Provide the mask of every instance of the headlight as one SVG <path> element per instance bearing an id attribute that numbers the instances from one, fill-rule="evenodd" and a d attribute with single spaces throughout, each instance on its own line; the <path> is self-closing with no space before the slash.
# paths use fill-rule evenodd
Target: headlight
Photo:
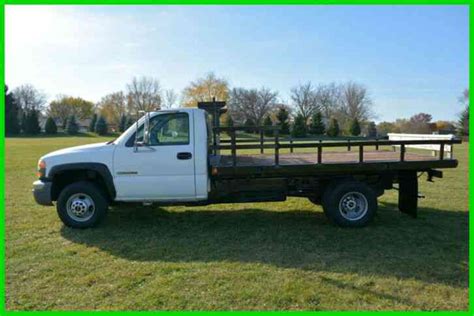
<path id="1" fill-rule="evenodd" d="M 37 177 L 40 178 L 45 177 L 46 173 L 46 163 L 42 160 L 41 159 L 38 163 L 37 172 Z"/>

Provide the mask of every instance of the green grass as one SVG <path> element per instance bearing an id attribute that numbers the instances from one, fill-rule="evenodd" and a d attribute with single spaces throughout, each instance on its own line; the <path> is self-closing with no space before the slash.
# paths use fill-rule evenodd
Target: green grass
<path id="1" fill-rule="evenodd" d="M 415 220 L 397 211 L 397 192 L 387 192 L 380 200 L 379 212 L 371 226 L 361 229 L 341 229 L 329 224 L 319 207 L 314 206 L 305 199 L 293 198 L 284 203 L 232 204 L 203 207 L 118 207 L 111 209 L 104 223 L 95 229 L 75 230 L 64 227 L 58 219 L 54 208 L 35 205 L 31 193 L 37 160 L 41 155 L 58 148 L 106 140 L 110 138 L 72 137 L 52 138 L 12 138 L 6 140 L 6 306 L 8 310 L 124 309 L 128 310 L 187 309 L 212 310 L 420 310 L 467 310 L 468 303 L 468 143 L 455 147 L 461 165 L 456 169 L 445 171 L 445 178 L 432 183 L 421 180 L 421 190 L 427 197 L 420 201 L 419 218 Z"/>

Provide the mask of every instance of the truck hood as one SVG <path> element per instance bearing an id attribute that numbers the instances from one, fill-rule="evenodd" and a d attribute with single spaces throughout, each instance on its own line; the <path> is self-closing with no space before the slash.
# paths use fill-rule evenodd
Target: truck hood
<path id="1" fill-rule="evenodd" d="M 114 145 L 109 145 L 105 142 L 101 143 L 97 143 L 71 147 L 66 148 L 51 152 L 42 157 L 42 159 L 54 158 L 60 156 L 75 154 L 93 153 L 97 153 L 100 151 L 106 150 L 114 147 Z"/>

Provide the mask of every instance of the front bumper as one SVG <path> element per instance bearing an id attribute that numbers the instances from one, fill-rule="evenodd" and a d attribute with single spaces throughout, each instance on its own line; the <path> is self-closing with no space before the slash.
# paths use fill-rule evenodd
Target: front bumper
<path id="1" fill-rule="evenodd" d="M 33 183 L 33 190 L 32 190 L 34 198 L 37 203 L 41 205 L 45 205 L 49 206 L 53 205 L 51 198 L 52 182 L 44 182 L 40 180 L 38 180 Z"/>

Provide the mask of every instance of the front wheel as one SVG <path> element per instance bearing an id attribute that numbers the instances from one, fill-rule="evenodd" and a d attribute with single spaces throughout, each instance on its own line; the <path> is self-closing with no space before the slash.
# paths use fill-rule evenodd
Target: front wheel
<path id="1" fill-rule="evenodd" d="M 95 184 L 88 182 L 76 182 L 65 187 L 60 194 L 57 203 L 57 211 L 60 218 L 65 225 L 74 228 L 87 228 L 95 226 L 103 219 L 106 214 L 108 206 L 108 203 L 106 198 L 100 189 Z"/>
<path id="2" fill-rule="evenodd" d="M 323 196 L 323 208 L 326 215 L 332 222 L 339 226 L 346 227 L 362 227 L 369 223 L 373 218 L 377 209 L 377 197 L 374 191 L 369 186 L 364 183 L 353 180 L 349 180 L 345 181 L 341 181 L 329 186 Z"/>

